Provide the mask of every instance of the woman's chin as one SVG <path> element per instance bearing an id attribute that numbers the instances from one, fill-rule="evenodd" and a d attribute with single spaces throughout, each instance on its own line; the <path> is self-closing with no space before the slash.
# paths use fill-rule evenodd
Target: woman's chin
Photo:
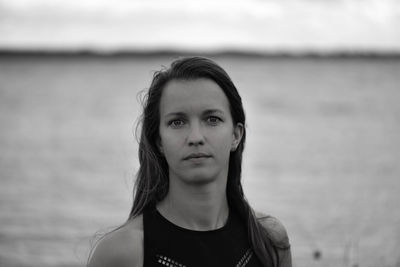
<path id="1" fill-rule="evenodd" d="M 189 173 L 188 173 L 183 177 L 181 178 L 183 179 L 185 183 L 191 184 L 195 184 L 199 185 L 208 184 L 213 182 L 217 180 L 218 175 L 215 173 L 213 173 L 208 170 L 200 171 L 202 170 L 195 170 L 197 171 L 192 171 Z"/>

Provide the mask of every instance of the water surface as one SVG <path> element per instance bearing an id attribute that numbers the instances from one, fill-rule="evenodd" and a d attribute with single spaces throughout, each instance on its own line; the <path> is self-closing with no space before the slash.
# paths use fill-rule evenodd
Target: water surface
<path id="1" fill-rule="evenodd" d="M 400 131 L 400 60 L 376 59 L 254 58 L 221 56 L 215 58 L 229 73 L 242 94 L 248 120 L 248 139 L 245 155 L 243 180 L 247 196 L 254 207 L 279 218 L 287 228 L 291 240 L 294 266 L 350 266 L 355 263 L 367 267 L 400 265 L 400 212 L 398 208 L 400 187 L 400 149 L 398 136 Z M 136 97 L 140 91 L 148 87 L 153 71 L 170 62 L 171 56 L 153 57 L 102 58 L 98 57 L 27 57 L 0 57 L 0 266 L 83 266 L 90 248 L 90 240 L 97 230 L 119 225 L 127 218 L 132 200 L 132 185 L 138 164 L 136 155 L 137 145 L 132 132 L 141 107 Z M 313 260 L 313 253 L 318 250 L 323 256 L 318 260 Z"/>

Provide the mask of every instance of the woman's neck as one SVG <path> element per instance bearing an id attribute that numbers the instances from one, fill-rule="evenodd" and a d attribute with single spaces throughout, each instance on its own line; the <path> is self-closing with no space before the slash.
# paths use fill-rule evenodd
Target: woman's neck
<path id="1" fill-rule="evenodd" d="M 157 208 L 164 217 L 173 223 L 181 227 L 188 229 L 200 231 L 214 230 L 223 227 L 227 220 L 229 213 L 228 204 L 226 194 L 226 183 L 222 185 L 217 183 L 212 183 L 204 185 L 186 185 L 188 186 L 170 184 L 168 195 L 157 205 Z"/>

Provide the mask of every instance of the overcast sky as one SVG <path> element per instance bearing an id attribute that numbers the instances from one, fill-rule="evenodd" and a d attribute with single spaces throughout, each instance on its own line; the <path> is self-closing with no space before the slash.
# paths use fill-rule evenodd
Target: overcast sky
<path id="1" fill-rule="evenodd" d="M 358 51 L 400 51 L 400 0 L 394 0 L 204 0 L 198 1 L 180 0 L 24 0 L 0 0 L 0 48 L 8 48 L 23 49 L 27 48 L 42 49 L 94 49 L 98 50 L 139 49 L 146 50 L 171 48 L 211 50 L 218 49 L 234 49 L 264 51 L 329 51 L 333 50 Z"/>

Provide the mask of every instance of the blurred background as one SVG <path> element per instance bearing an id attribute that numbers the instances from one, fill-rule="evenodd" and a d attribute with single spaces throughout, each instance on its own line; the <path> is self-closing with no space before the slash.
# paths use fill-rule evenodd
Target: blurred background
<path id="1" fill-rule="evenodd" d="M 245 153 L 243 181 L 247 198 L 256 209 L 278 217 L 287 228 L 291 241 L 294 266 L 349 266 L 353 267 L 400 266 L 400 193 L 400 89 L 400 2 L 393 0 L 232 0 L 185 1 L 181 0 L 69 0 L 0 0 L 0 266 L 84 266 L 96 233 L 109 230 L 126 221 L 131 205 L 133 184 L 138 165 L 134 128 L 142 108 L 137 96 L 148 87 L 154 72 L 182 55 L 203 55 L 216 60 L 230 75 L 241 93 L 248 118 L 248 139 Z"/>

